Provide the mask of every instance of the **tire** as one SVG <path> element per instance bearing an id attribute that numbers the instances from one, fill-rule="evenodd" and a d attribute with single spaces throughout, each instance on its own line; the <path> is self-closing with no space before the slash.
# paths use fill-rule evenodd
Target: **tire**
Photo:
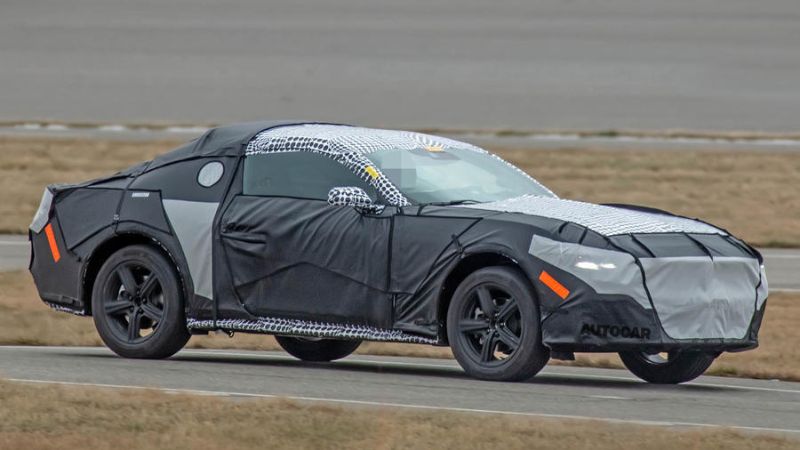
<path id="1" fill-rule="evenodd" d="M 704 373 L 716 358 L 715 354 L 699 352 L 669 352 L 667 359 L 659 355 L 651 355 L 641 352 L 621 352 L 619 355 L 624 365 L 635 375 L 645 381 L 656 384 L 676 384 L 693 380 Z"/>
<path id="2" fill-rule="evenodd" d="M 185 319 L 183 293 L 176 270 L 168 259 L 156 249 L 142 245 L 133 245 L 122 249 L 111 255 L 99 270 L 92 291 L 92 307 L 94 323 L 103 342 L 118 355 L 129 358 L 159 359 L 169 357 L 181 349 L 190 338 Z"/>
<path id="3" fill-rule="evenodd" d="M 343 358 L 354 352 L 361 344 L 361 340 L 344 340 L 313 338 L 307 338 L 284 336 L 275 336 L 276 339 L 280 346 L 287 352 L 298 359 L 311 362 L 327 362 Z"/>
<path id="4" fill-rule="evenodd" d="M 496 381 L 524 381 L 536 375 L 546 364 L 549 359 L 549 350 L 542 345 L 539 308 L 531 282 L 516 268 L 500 266 L 481 269 L 467 276 L 454 292 L 447 314 L 447 334 L 454 356 L 467 374 L 478 379 Z"/>

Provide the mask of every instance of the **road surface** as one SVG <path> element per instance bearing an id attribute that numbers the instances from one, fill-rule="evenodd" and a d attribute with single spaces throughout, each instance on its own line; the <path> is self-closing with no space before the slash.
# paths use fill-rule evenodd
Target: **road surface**
<path id="1" fill-rule="evenodd" d="M 302 401 L 322 401 L 345 405 L 376 406 L 399 408 L 433 409 L 546 417 L 611 419 L 622 422 L 668 426 L 729 426 L 744 431 L 776 432 L 800 439 L 800 383 L 711 377 L 702 377 L 688 384 L 676 386 L 649 385 L 636 379 L 626 371 L 620 370 L 549 366 L 533 380 L 523 383 L 484 382 L 468 378 L 453 360 L 366 356 L 353 356 L 332 364 L 304 363 L 280 353 L 240 351 L 185 350 L 168 360 L 155 361 L 122 359 L 103 348 L 0 347 L 0 377 L 37 383 L 53 382 L 112 387 L 144 387 L 237 397 L 287 397 Z"/>
<path id="2" fill-rule="evenodd" d="M 669 128 L 788 131 L 797 130 L 800 109 L 800 4 L 795 0 L 743 0 L 671 1 L 605 0 L 482 1 L 310 0 L 291 2 L 184 0 L 3 0 L 0 11 L 0 120 L 57 119 L 69 121 L 150 122 L 163 120 L 196 123 L 285 118 L 305 118 L 397 127 L 441 127 L 543 129 Z"/>
<path id="3" fill-rule="evenodd" d="M 8 271 L 26 269 L 28 266 L 30 255 L 30 245 L 26 236 L 18 235 L 0 235 L 0 271 Z"/>

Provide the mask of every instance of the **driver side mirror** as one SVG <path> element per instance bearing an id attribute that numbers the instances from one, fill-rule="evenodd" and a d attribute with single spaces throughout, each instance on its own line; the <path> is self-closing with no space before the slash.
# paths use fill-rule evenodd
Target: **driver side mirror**
<path id="1" fill-rule="evenodd" d="M 377 214 L 383 211 L 384 206 L 375 204 L 365 191 L 359 187 L 333 187 L 328 194 L 328 204 L 335 206 L 351 206 L 361 211 L 374 214 Z"/>

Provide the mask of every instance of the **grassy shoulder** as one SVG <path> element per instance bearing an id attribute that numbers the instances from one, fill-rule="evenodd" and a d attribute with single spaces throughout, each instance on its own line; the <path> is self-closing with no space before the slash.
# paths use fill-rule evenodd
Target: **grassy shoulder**
<path id="1" fill-rule="evenodd" d="M 124 448 L 132 450 L 153 448 L 194 449 L 228 448 L 253 449 L 271 448 L 276 449 L 375 449 L 436 448 L 440 449 L 525 448 L 618 449 L 621 441 L 628 446 L 643 449 L 702 448 L 751 449 L 796 449 L 797 442 L 781 437 L 745 434 L 723 429 L 686 430 L 604 423 L 593 421 L 573 421 L 446 412 L 398 410 L 379 408 L 343 408 L 320 404 L 299 403 L 280 399 L 236 400 L 137 390 L 114 390 L 51 386 L 35 386 L 0 381 L 0 448 L 54 449 L 69 448 L 95 449 Z"/>
<path id="2" fill-rule="evenodd" d="M 0 345 L 33 345 L 88 346 L 103 345 L 91 319 L 52 311 L 39 300 L 28 272 L 0 272 Z M 760 348 L 740 353 L 725 353 L 714 363 L 707 373 L 713 375 L 800 381 L 800 346 L 786 344 L 800 341 L 800 294 L 777 293 L 772 295 L 768 301 L 767 312 L 760 332 Z M 251 334 L 236 334 L 233 339 L 220 334 L 209 336 L 193 336 L 188 345 L 193 348 L 281 350 L 276 341 L 270 336 Z M 407 344 L 364 342 L 356 352 L 360 354 L 452 358 L 449 348 Z M 578 354 L 575 362 L 550 361 L 555 364 L 615 368 L 623 367 L 616 354 Z"/>
<path id="3" fill-rule="evenodd" d="M 497 148 L 492 150 L 519 166 L 551 188 L 562 197 L 597 202 L 642 204 L 709 221 L 725 228 L 755 245 L 800 247 L 800 186 L 796 181 L 800 173 L 800 160 L 795 153 L 774 153 L 754 151 L 710 151 L 666 150 L 662 151 L 602 150 L 570 148 L 547 150 Z M 0 189 L 10 201 L 0 202 L 0 232 L 24 233 L 37 207 L 43 189 L 48 183 L 82 181 L 109 174 L 178 146 L 179 141 L 134 141 L 126 142 L 91 139 L 0 137 Z"/>

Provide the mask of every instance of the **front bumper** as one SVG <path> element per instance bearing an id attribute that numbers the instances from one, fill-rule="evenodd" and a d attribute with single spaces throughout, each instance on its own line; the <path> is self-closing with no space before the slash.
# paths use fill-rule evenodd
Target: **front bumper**
<path id="1" fill-rule="evenodd" d="M 643 308 L 631 299 L 623 296 L 586 295 L 575 299 L 547 316 L 543 321 L 543 343 L 553 351 L 568 352 L 615 352 L 635 350 L 653 353 L 675 350 L 693 350 L 709 352 L 740 351 L 758 347 L 758 333 L 765 308 L 758 309 L 753 316 L 746 336 L 739 338 L 714 338 L 674 339 L 664 333 L 654 312 Z"/>
<path id="2" fill-rule="evenodd" d="M 766 277 L 758 259 L 741 256 L 703 256 L 639 257 L 623 251 L 596 248 L 578 244 L 559 242 L 535 235 L 529 252 L 543 263 L 543 268 L 569 288 L 569 296 L 556 300 L 546 286 L 537 284 L 544 316 L 542 330 L 544 343 L 553 350 L 578 352 L 599 351 L 609 352 L 629 350 L 664 351 L 676 349 L 692 349 L 715 352 L 743 350 L 757 346 L 757 337 L 767 295 Z"/>

